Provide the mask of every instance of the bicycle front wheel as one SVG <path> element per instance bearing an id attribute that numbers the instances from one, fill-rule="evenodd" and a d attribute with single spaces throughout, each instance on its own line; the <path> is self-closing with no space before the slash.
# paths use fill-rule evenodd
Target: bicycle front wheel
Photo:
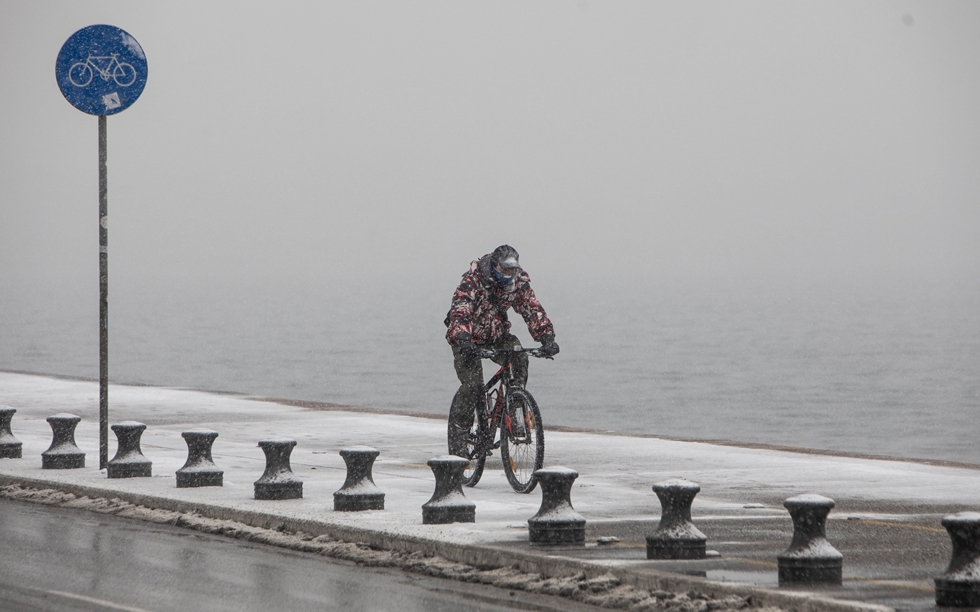
<path id="1" fill-rule="evenodd" d="M 543 424 L 538 407 L 530 393 L 522 389 L 511 389 L 508 396 L 507 417 L 501 422 L 501 455 L 505 474 L 513 489 L 519 493 L 531 493 L 537 484 L 534 472 L 543 467 L 544 455 L 544 441 Z"/>
<path id="2" fill-rule="evenodd" d="M 113 72 L 113 78 L 117 84 L 123 87 L 127 87 L 133 84 L 136 79 L 136 72 L 133 66 L 127 63 L 118 63 Z"/>

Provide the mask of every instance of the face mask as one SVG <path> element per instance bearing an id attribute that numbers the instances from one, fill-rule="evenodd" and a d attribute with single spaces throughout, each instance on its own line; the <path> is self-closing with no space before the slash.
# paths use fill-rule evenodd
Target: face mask
<path id="1" fill-rule="evenodd" d="M 491 270 L 495 279 L 500 285 L 505 287 L 513 283 L 517 276 L 517 269 L 514 269 L 512 275 L 508 276 L 502 273 L 498 270 L 496 265 L 492 265 Z"/>

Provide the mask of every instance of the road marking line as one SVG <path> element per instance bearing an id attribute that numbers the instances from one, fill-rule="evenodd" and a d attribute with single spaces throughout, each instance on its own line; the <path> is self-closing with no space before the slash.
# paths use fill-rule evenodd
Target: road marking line
<path id="1" fill-rule="evenodd" d="M 70 599 L 82 601 L 102 606 L 108 608 L 125 612 L 152 612 L 146 609 L 127 606 L 100 599 L 72 593 L 43 589 L 36 589 L 39 591 L 59 596 Z"/>

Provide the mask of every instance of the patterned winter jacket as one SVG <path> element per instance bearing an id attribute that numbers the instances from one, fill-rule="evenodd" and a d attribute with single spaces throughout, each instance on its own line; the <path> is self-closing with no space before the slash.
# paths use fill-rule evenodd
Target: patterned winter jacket
<path id="1" fill-rule="evenodd" d="M 490 269 L 491 258 L 489 254 L 476 261 L 472 262 L 454 294 L 450 310 L 445 321 L 448 328 L 446 338 L 450 345 L 458 346 L 458 335 L 465 332 L 471 334 L 473 342 L 478 345 L 490 345 L 512 329 L 506 311 L 511 308 L 523 317 L 534 340 L 539 341 L 545 335 L 554 333 L 553 326 L 531 288 L 529 276 L 522 269 L 515 282 L 504 288 L 494 279 Z"/>

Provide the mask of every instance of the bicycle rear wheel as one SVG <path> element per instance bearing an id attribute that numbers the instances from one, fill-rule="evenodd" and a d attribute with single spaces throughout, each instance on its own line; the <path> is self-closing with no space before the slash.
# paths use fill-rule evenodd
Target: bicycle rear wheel
<path id="1" fill-rule="evenodd" d="M 77 87 L 85 87 L 92 81 L 94 74 L 91 67 L 85 63 L 79 62 L 71 66 L 68 74 L 70 82 Z"/>
<path id="2" fill-rule="evenodd" d="M 505 474 L 513 489 L 519 493 L 531 493 L 537 484 L 534 472 L 543 467 L 544 453 L 544 441 L 543 424 L 538 407 L 530 393 L 522 389 L 511 389 L 508 398 L 507 417 L 501 422 L 501 455 Z"/>
<path id="3" fill-rule="evenodd" d="M 466 457 L 470 460 L 469 466 L 464 470 L 462 484 L 469 487 L 475 486 L 479 481 L 484 470 L 486 459 L 486 453 L 482 443 L 483 438 L 481 434 L 486 428 L 485 417 L 480 410 L 474 410 L 472 423 L 466 435 L 465 446 Z M 450 448 L 453 447 L 454 424 L 450 418 L 448 435 L 450 439 Z M 453 399 L 453 406 L 458 401 L 459 391 Z"/>

